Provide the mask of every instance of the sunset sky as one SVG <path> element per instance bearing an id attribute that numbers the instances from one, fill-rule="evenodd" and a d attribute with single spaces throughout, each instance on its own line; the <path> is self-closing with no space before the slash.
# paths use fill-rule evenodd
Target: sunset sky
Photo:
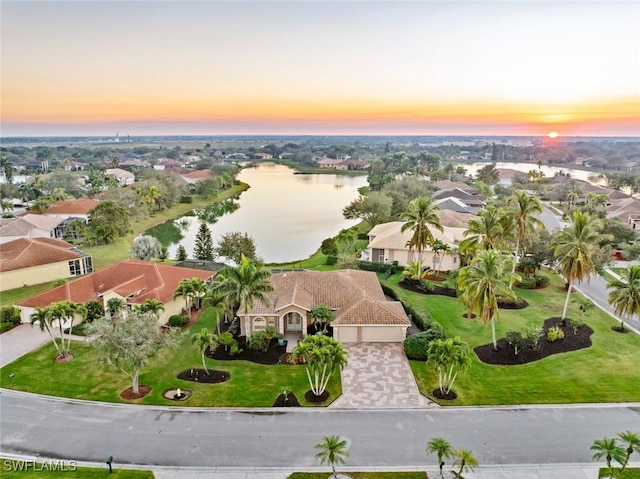
<path id="1" fill-rule="evenodd" d="M 119 2 L 82 1 L 14 2 L 1 1 L 1 136 L 34 136 L 186 134 L 278 134 L 543 135 L 555 130 L 562 135 L 640 136 L 640 2 L 552 2 L 532 1 L 463 2 L 425 1 L 283 2 L 153 1 Z"/>

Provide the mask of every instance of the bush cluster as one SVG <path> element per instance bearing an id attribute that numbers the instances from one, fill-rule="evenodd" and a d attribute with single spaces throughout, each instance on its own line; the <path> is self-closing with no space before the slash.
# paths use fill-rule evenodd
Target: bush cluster
<path id="1" fill-rule="evenodd" d="M 439 323 L 433 322 L 432 327 L 419 333 L 412 335 L 406 338 L 403 345 L 405 353 L 409 359 L 416 360 L 426 361 L 428 357 L 427 353 L 429 345 L 432 341 L 439 339 L 445 339 L 445 335 L 443 330 Z"/>
<path id="2" fill-rule="evenodd" d="M 189 204 L 193 203 L 193 197 L 189 195 L 185 195 L 187 196 L 181 196 L 179 202 L 182 203 Z"/>
<path id="3" fill-rule="evenodd" d="M 187 319 L 182 316 L 178 315 L 171 315 L 168 321 L 170 327 L 180 327 L 185 323 L 185 319 Z"/>
<path id="4" fill-rule="evenodd" d="M 523 289 L 534 289 L 540 287 L 549 285 L 549 277 L 544 275 L 535 275 L 537 276 L 523 278 L 520 282 L 516 283 L 516 287 Z"/>
<path id="5" fill-rule="evenodd" d="M 557 326 L 553 326 L 548 329 L 547 334 L 547 340 L 550 342 L 555 342 L 556 340 L 560 340 L 564 338 L 564 333 L 562 329 L 561 329 Z"/>

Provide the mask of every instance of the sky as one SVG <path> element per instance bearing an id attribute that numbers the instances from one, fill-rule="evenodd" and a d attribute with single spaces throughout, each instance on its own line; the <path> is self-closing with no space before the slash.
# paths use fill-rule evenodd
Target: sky
<path id="1" fill-rule="evenodd" d="M 640 136 L 640 2 L 515 0 L 511 1 L 302 1 L 71 1 L 0 1 L 0 136 L 151 135 L 155 134 L 234 135 L 240 134 L 397 135 L 545 135 L 553 130 L 564 136 Z"/>

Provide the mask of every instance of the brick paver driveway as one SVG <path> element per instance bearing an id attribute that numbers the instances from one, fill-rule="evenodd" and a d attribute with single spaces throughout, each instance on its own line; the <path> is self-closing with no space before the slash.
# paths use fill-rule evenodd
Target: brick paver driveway
<path id="1" fill-rule="evenodd" d="M 365 343 L 361 344 L 345 344 L 344 347 L 348 353 L 348 364 L 342 372 L 342 382 L 343 394 L 328 407 L 333 408 L 416 408 L 437 407 L 437 405 L 420 394 L 401 344 L 393 343 Z"/>

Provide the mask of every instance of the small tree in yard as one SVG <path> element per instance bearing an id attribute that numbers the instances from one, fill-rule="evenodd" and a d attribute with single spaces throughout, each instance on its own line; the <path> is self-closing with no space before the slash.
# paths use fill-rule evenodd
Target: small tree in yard
<path id="1" fill-rule="evenodd" d="M 452 445 L 445 439 L 441 438 L 435 438 L 427 443 L 426 452 L 431 454 L 435 454 L 437 455 L 440 474 L 442 478 L 444 478 L 443 471 L 444 462 L 443 459 L 452 457 L 454 452 Z"/>
<path id="2" fill-rule="evenodd" d="M 591 446 L 591 450 L 596 451 L 593 456 L 593 460 L 599 460 L 605 457 L 608 470 L 608 477 L 611 479 L 615 478 L 614 473 L 613 460 L 621 464 L 624 462 L 625 452 L 623 447 L 618 444 L 615 438 L 608 438 L 606 437 L 602 439 L 594 441 L 593 445 Z"/>
<path id="3" fill-rule="evenodd" d="M 317 332 L 318 330 L 318 324 L 323 324 L 323 331 L 326 331 L 328 326 L 335 317 L 335 313 L 330 307 L 325 304 L 319 304 L 319 305 L 311 309 L 311 316 Z"/>
<path id="4" fill-rule="evenodd" d="M 106 317 L 95 320 L 88 328 L 89 334 L 96 335 L 96 339 L 91 343 L 102 355 L 101 361 L 106 365 L 116 367 L 132 377 L 132 384 L 133 394 L 139 394 L 139 373 L 148 364 L 150 360 L 162 354 L 168 349 L 177 345 L 178 333 L 171 328 L 168 332 L 164 332 L 159 328 L 157 317 L 152 313 L 133 310 L 126 315 L 118 315 L 110 318 Z"/>
<path id="5" fill-rule="evenodd" d="M 462 478 L 462 472 L 473 471 L 478 465 L 478 461 L 475 457 L 472 451 L 467 449 L 461 448 L 454 452 L 455 459 L 454 464 L 459 465 L 459 469 L 457 473 L 457 478 Z"/>
<path id="6" fill-rule="evenodd" d="M 31 325 L 38 324 L 40 329 L 42 332 L 47 331 L 51 338 L 58 354 L 58 356 L 62 356 L 62 351 L 52 331 L 52 323 L 51 318 L 48 307 L 37 307 L 34 311 L 30 316 L 30 321 Z"/>
<path id="7" fill-rule="evenodd" d="M 205 328 L 204 328 L 198 333 L 194 333 L 191 338 L 191 343 L 197 348 L 201 355 L 202 363 L 204 369 L 206 374 L 209 374 L 208 368 L 206 367 L 205 358 L 205 354 L 208 347 L 212 352 L 217 348 L 218 344 L 218 337 L 214 334 Z"/>
<path id="8" fill-rule="evenodd" d="M 178 247 L 176 254 L 176 260 L 181 261 L 185 261 L 187 258 L 187 253 L 185 248 L 181 243 Z"/>
<path id="9" fill-rule="evenodd" d="M 471 362 L 469 355 L 469 347 L 467 343 L 463 341 L 458 337 L 442 340 L 438 339 L 433 341 L 429 344 L 427 355 L 428 356 L 427 365 L 433 368 L 438 375 L 439 389 L 441 394 L 445 395 L 450 392 L 457 376 L 460 372 L 464 372 L 470 366 Z"/>
<path id="10" fill-rule="evenodd" d="M 341 464 L 345 464 L 345 458 L 351 456 L 347 445 L 346 440 L 342 439 L 338 436 L 324 436 L 322 442 L 313 446 L 320 451 L 315 455 L 315 459 L 319 461 L 322 464 L 328 464 L 332 469 L 332 477 L 336 478 L 336 473 L 335 466 Z"/>
<path id="11" fill-rule="evenodd" d="M 47 314 L 50 326 L 56 321 L 59 332 L 61 348 L 60 349 L 61 356 L 64 357 L 68 354 L 70 349 L 71 333 L 73 327 L 73 323 L 76 316 L 86 317 L 87 311 L 84 304 L 72 302 L 73 301 L 61 301 L 52 304 L 49 306 Z M 65 334 L 64 336 L 65 324 L 68 328 L 67 340 L 65 344 Z"/>
<path id="12" fill-rule="evenodd" d="M 133 258 L 145 261 L 149 261 L 155 257 L 159 257 L 161 252 L 162 246 L 158 239 L 149 235 L 143 235 L 134 240 L 132 249 L 130 255 Z"/>
<path id="13" fill-rule="evenodd" d="M 313 394 L 318 397 L 324 393 L 332 372 L 339 371 L 347 364 L 346 354 L 341 343 L 325 335 L 314 335 L 306 337 L 296 345 L 292 352 L 292 359 L 295 363 L 298 358 L 304 358 L 307 376 Z"/>
<path id="14" fill-rule="evenodd" d="M 214 261 L 214 252 L 212 239 L 210 230 L 205 222 L 201 222 L 198 232 L 195 239 L 194 253 L 193 254 L 195 259 L 207 261 Z"/>

